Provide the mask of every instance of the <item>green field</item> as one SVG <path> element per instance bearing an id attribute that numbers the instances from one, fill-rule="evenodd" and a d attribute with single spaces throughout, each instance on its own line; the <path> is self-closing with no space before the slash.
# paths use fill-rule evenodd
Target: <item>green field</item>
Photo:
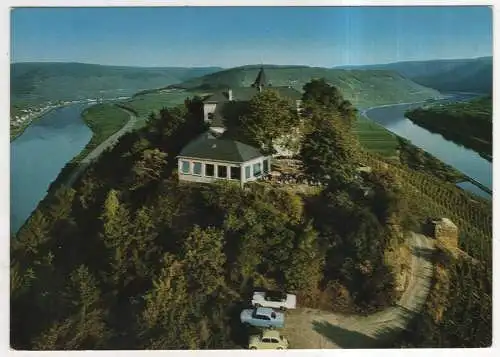
<path id="1" fill-rule="evenodd" d="M 398 155 L 397 151 L 399 144 L 397 137 L 385 128 L 363 116 L 359 116 L 355 124 L 354 131 L 358 136 L 360 142 L 367 151 L 371 153 L 377 153 L 386 157 L 394 157 Z"/>
<path id="2" fill-rule="evenodd" d="M 91 140 L 77 157 L 73 161 L 77 161 L 86 156 L 91 151 L 110 136 L 123 127 L 127 123 L 131 116 L 124 110 L 113 104 L 107 103 L 101 103 L 88 108 L 82 112 L 83 119 L 92 131 L 93 135 Z"/>
<path id="3" fill-rule="evenodd" d="M 187 97 L 200 96 L 207 94 L 202 92 L 195 92 L 171 89 L 163 89 L 165 90 L 152 91 L 137 95 L 119 104 L 137 113 L 138 119 L 136 124 L 136 128 L 142 127 L 145 123 L 145 121 L 152 111 L 156 113 L 163 108 L 179 105 L 184 103 L 184 101 Z"/>

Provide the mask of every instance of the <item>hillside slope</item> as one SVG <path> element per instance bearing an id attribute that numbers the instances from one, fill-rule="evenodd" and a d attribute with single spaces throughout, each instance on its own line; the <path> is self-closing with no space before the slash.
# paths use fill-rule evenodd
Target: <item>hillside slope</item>
<path id="1" fill-rule="evenodd" d="M 383 64 L 352 66 L 346 66 L 336 67 L 340 69 L 388 70 L 392 70 L 420 84 L 442 91 L 476 91 L 480 92 L 491 93 L 492 89 L 492 57 L 486 57 L 463 59 L 453 59 L 418 61 L 408 61 Z"/>
<path id="2" fill-rule="evenodd" d="M 301 66 L 278 66 L 264 65 L 268 83 L 273 86 L 291 86 L 301 91 L 304 84 L 314 78 L 325 78 L 329 83 L 338 87 L 346 98 L 353 102 L 357 107 L 365 107 L 390 103 L 407 102 L 417 101 L 439 96 L 439 92 L 415 83 L 393 71 L 375 70 L 348 70 Z M 233 68 L 217 72 L 200 77 L 194 78 L 172 86 L 177 88 L 205 90 L 215 90 L 241 86 L 246 87 L 252 85 L 261 66 L 252 65 Z"/>
<path id="3" fill-rule="evenodd" d="M 14 63 L 10 65 L 11 77 L 11 104 L 22 103 L 38 103 L 48 101 L 69 100 L 100 97 L 107 98 L 132 95 L 140 90 L 164 86 L 170 84 L 180 82 L 194 77 L 208 74 L 221 69 L 216 67 L 196 68 L 169 67 L 161 68 L 150 68 L 111 66 L 77 63 Z"/>
<path id="4" fill-rule="evenodd" d="M 421 84 L 443 91 L 466 91 L 488 93 L 492 93 L 493 85 L 493 70 L 492 57 L 488 57 L 469 62 L 435 75 L 415 77 L 413 80 Z"/>

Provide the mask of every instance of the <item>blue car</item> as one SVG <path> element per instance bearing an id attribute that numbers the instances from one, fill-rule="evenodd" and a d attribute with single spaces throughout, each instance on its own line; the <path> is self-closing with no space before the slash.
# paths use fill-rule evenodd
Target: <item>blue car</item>
<path id="1" fill-rule="evenodd" d="M 284 313 L 275 311 L 271 308 L 265 307 L 258 307 L 253 309 L 246 309 L 242 311 L 240 315 L 240 319 L 243 324 L 248 324 L 257 327 L 263 327 L 267 328 L 269 327 L 280 328 L 284 328 Z"/>

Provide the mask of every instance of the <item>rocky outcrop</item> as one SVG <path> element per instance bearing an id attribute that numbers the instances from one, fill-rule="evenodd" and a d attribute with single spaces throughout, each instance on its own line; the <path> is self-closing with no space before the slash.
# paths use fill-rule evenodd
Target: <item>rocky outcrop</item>
<path id="1" fill-rule="evenodd" d="M 428 222 L 428 228 L 430 235 L 434 238 L 438 240 L 444 240 L 456 247 L 458 246 L 458 228 L 450 219 L 446 218 L 440 218 L 438 219 L 433 219 Z"/>

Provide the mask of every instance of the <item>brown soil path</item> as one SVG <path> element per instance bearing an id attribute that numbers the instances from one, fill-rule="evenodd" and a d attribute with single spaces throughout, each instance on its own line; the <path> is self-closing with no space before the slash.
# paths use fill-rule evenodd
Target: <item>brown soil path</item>
<path id="1" fill-rule="evenodd" d="M 290 348 L 305 349 L 354 348 L 368 348 L 381 347 L 389 342 L 406 327 L 412 317 L 421 310 L 429 292 L 432 274 L 432 263 L 429 258 L 434 248 L 432 239 L 413 232 L 408 242 L 412 252 L 411 271 L 407 288 L 404 292 L 397 305 L 371 315 L 365 316 L 344 315 L 310 308 L 301 308 L 287 312 L 286 322 L 283 334 L 290 340 Z"/>

